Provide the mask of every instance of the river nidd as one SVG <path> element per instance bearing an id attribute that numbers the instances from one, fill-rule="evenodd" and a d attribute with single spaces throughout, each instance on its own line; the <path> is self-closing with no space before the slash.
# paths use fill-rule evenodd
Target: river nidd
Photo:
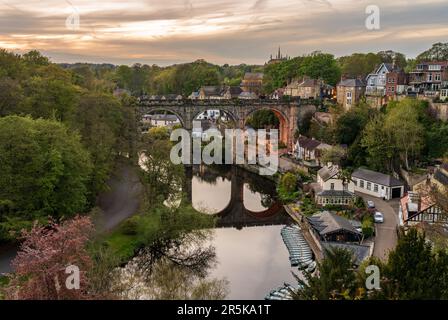
<path id="1" fill-rule="evenodd" d="M 191 188 L 187 193 L 195 209 L 206 214 L 213 214 L 217 216 L 217 225 L 210 240 L 216 251 L 217 265 L 211 272 L 210 276 L 221 278 L 226 278 L 229 282 L 230 293 L 227 299 L 263 299 L 270 290 L 283 286 L 283 282 L 295 283 L 290 265 L 288 252 L 282 240 L 280 232 L 282 227 L 290 221 L 281 204 L 276 201 L 275 183 L 270 180 L 246 171 L 235 166 L 197 166 L 187 168 L 187 188 Z"/>

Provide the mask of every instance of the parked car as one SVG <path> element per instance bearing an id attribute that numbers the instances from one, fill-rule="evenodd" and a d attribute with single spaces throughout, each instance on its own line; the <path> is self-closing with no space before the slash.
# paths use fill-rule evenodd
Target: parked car
<path id="1" fill-rule="evenodd" d="M 368 209 L 374 209 L 375 207 L 375 203 L 373 201 L 369 200 L 368 202 L 367 200 L 367 205 Z"/>
<path id="2" fill-rule="evenodd" d="M 384 217 L 382 213 L 377 211 L 376 213 L 375 211 L 374 218 L 375 223 L 383 223 L 384 221 Z"/>

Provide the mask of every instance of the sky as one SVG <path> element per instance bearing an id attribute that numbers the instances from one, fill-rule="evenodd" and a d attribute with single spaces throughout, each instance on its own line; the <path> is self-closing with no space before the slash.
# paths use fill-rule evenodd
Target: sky
<path id="1" fill-rule="evenodd" d="M 81 62 L 127 64 L 140 63 L 164 65 L 188 62 L 203 59 L 216 64 L 263 64 L 281 47 L 283 53 L 294 57 L 318 50 L 339 56 L 359 52 L 376 52 L 390 49 L 414 57 L 437 42 L 448 42 L 448 0 L 214 0 L 89 0 L 0 0 L 0 47 L 20 53 L 35 49 L 50 57 L 53 62 Z M 365 26 L 370 14 L 365 11 L 370 4 L 379 7 L 379 30 L 370 30 Z"/>

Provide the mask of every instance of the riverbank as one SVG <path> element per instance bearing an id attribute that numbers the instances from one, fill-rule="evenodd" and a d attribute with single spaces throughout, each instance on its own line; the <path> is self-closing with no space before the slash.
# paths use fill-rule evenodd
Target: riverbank
<path id="1" fill-rule="evenodd" d="M 118 228 L 121 223 L 138 212 L 142 199 L 142 192 L 143 188 L 140 181 L 136 167 L 125 160 L 118 162 L 114 172 L 108 182 L 109 189 L 103 193 L 98 197 L 97 206 L 100 210 L 100 214 L 93 217 L 97 229 L 99 233 L 108 233 Z M 0 274 L 12 272 L 11 262 L 15 257 L 19 248 L 19 245 L 8 244 L 0 248 Z M 121 250 L 125 251 L 126 247 Z"/>

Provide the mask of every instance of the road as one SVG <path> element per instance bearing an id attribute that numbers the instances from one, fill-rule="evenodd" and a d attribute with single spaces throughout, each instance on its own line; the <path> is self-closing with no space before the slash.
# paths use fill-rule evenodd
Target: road
<path id="1" fill-rule="evenodd" d="M 397 234 L 396 230 L 399 223 L 398 214 L 399 200 L 397 199 L 387 201 L 371 196 L 360 193 L 356 194 L 360 196 L 366 201 L 370 200 L 375 202 L 376 210 L 381 212 L 384 216 L 384 223 L 380 224 L 376 224 L 376 231 L 377 231 L 374 243 L 374 247 L 373 256 L 377 257 L 383 260 L 387 259 L 388 253 L 395 248 L 397 241 Z"/>
<path id="2" fill-rule="evenodd" d="M 95 221 L 96 226 L 99 231 L 107 231 L 112 229 L 118 225 L 122 221 L 136 213 L 140 205 L 140 197 L 142 189 L 137 172 L 132 166 L 125 164 L 120 164 L 108 182 L 109 190 L 99 195 L 97 204 L 103 212 L 101 216 Z M 12 271 L 10 264 L 17 252 L 17 248 L 12 245 L 7 247 L 0 247 L 0 273 L 7 273 Z"/>

